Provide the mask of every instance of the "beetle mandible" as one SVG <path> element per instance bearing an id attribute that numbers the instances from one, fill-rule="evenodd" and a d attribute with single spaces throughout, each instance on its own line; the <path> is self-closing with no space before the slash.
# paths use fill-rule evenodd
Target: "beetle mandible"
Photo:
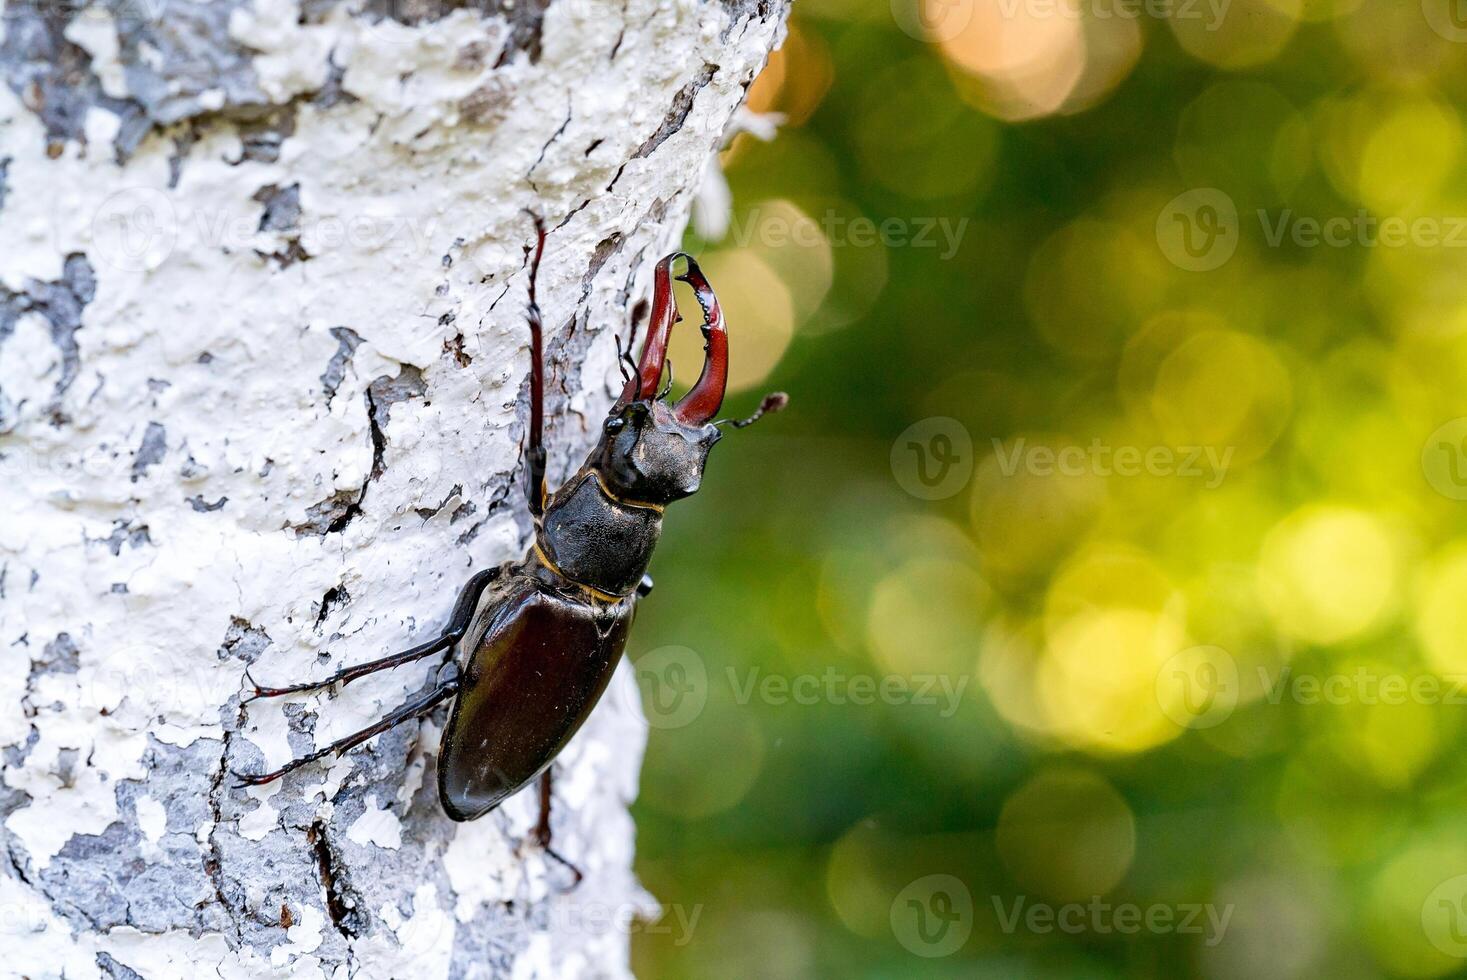
<path id="1" fill-rule="evenodd" d="M 325 756 L 344 752 L 447 701 L 454 701 L 440 747 L 437 772 L 440 803 L 455 822 L 479 818 L 538 777 L 541 808 L 533 839 L 548 851 L 552 762 L 590 715 L 622 654 L 639 599 L 653 589 L 646 570 L 659 537 L 665 506 L 698 491 L 710 448 L 721 438 L 723 424 L 741 428 L 786 405 L 784 393 L 770 394 L 748 419 L 713 421 L 724 399 L 728 368 L 728 336 L 717 296 L 695 260 L 681 251 L 666 256 L 655 266 L 652 310 L 640 364 L 621 354 L 625 387 L 606 418 L 600 438 L 586 462 L 552 495 L 545 486 L 546 454 L 542 441 L 544 376 L 541 316 L 534 291 L 547 234 L 538 218 L 528 284 L 531 367 L 525 486 L 535 538 L 525 558 L 476 573 L 461 591 L 445 630 L 436 638 L 396 654 L 343 669 L 323 680 L 272 688 L 256 685 L 247 701 L 321 689 L 440 654 L 453 654 L 434 688 L 368 728 L 335 741 L 269 773 L 238 776 L 243 785 L 264 785 Z M 680 259 L 687 267 L 676 279 L 691 286 L 703 311 L 706 360 L 698 380 L 681 400 L 669 406 L 661 384 L 671 328 L 680 320 L 673 297 L 672 270 Z"/>

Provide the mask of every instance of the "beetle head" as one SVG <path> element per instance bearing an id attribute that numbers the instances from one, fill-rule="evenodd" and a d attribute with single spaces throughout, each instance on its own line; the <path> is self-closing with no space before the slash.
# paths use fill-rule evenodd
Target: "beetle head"
<path id="1" fill-rule="evenodd" d="M 714 291 L 695 260 L 684 253 L 674 253 L 661 260 L 655 268 L 653 304 L 646 341 L 640 361 L 606 420 L 603 434 L 593 459 L 608 488 L 629 500 L 662 505 L 698 491 L 709 450 L 723 434 L 713 420 L 723 401 L 728 376 L 728 339 L 721 308 Z M 665 391 L 659 392 L 671 330 L 679 318 L 672 292 L 672 267 L 679 258 L 686 262 L 686 271 L 676 278 L 692 287 L 702 309 L 706 357 L 699 379 L 682 399 L 670 406 L 664 399 Z M 741 428 L 768 411 L 777 411 L 786 403 L 783 394 L 769 396 L 754 417 L 730 423 Z"/>
<path id="2" fill-rule="evenodd" d="M 709 450 L 721 438 L 722 432 L 712 424 L 690 425 L 681 421 L 674 410 L 661 400 L 645 399 L 632 402 L 613 411 L 606 420 L 600 442 L 594 455 L 595 467 L 610 490 L 618 496 L 631 501 L 661 505 L 690 495 L 699 489 Z"/>
<path id="3" fill-rule="evenodd" d="M 693 257 L 675 252 L 661 260 L 655 268 L 653 307 L 641 360 L 605 422 L 602 438 L 593 459 L 608 488 L 629 500 L 661 505 L 692 494 L 698 490 L 709 450 L 722 434 L 712 421 L 722 403 L 727 377 L 727 336 L 718 299 Z M 692 286 L 703 310 L 706 359 L 701 376 L 691 390 L 677 403 L 669 406 L 659 391 L 672 326 L 679 320 L 672 289 L 672 267 L 680 258 L 686 262 L 686 272 L 675 278 Z"/>

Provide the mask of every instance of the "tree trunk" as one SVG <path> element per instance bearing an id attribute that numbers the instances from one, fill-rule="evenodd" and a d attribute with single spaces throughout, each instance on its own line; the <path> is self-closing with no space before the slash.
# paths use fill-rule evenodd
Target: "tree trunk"
<path id="1" fill-rule="evenodd" d="M 555 848 L 586 873 L 583 884 L 525 840 L 536 814 L 531 791 L 474 824 L 452 824 L 437 807 L 433 765 L 442 713 L 264 788 L 237 789 L 228 772 L 270 768 L 380 717 L 432 681 L 435 662 L 403 667 L 329 694 L 241 705 L 246 668 L 263 683 L 308 680 L 435 636 L 470 573 L 524 553 L 529 530 L 520 478 L 528 373 L 525 252 L 534 210 L 552 228 L 538 290 L 547 326 L 547 432 L 553 481 L 583 457 L 618 384 L 614 337 L 627 338 L 631 307 L 649 291 L 652 262 L 676 245 L 693 194 L 749 82 L 782 32 L 783 0 L 520 0 L 516 3 L 117 0 L 79 10 L 81 0 L 0 0 L 0 778 L 0 973 L 38 977 L 336 977 L 607 976 L 627 973 L 629 915 L 656 907 L 633 879 L 630 817 L 645 729 L 626 670 L 556 768 Z"/>

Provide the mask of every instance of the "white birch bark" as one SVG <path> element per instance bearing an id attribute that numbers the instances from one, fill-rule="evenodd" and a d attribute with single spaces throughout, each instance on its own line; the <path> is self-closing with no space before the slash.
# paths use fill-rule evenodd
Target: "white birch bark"
<path id="1" fill-rule="evenodd" d="M 470 572 L 521 554 L 529 538 L 519 478 L 528 366 L 524 260 L 532 208 L 553 228 L 539 287 L 547 328 L 551 477 L 582 457 L 617 386 L 614 346 L 658 256 L 676 245 L 694 191 L 746 87 L 782 33 L 783 0 L 529 0 L 451 4 L 265 0 L 7 0 L 0 26 L 0 847 L 0 975 L 38 978 L 619 976 L 628 970 L 627 914 L 651 905 L 632 875 L 633 829 L 628 816 L 645 734 L 626 671 L 557 767 L 556 847 L 587 874 L 573 892 L 562 869 L 524 841 L 536 808 L 528 792 L 477 823 L 454 825 L 439 812 L 432 774 L 441 714 L 280 785 L 236 790 L 226 770 L 259 771 L 375 720 L 430 681 L 431 662 L 363 680 L 339 693 L 241 706 L 246 666 L 269 683 L 313 678 L 435 635 Z"/>

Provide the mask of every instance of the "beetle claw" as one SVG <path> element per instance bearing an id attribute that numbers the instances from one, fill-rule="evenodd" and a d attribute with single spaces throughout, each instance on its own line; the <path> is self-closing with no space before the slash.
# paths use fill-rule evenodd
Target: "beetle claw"
<path id="1" fill-rule="evenodd" d="M 231 769 L 229 773 L 236 780 L 233 785 L 233 789 L 240 789 L 267 784 L 275 778 L 275 774 L 257 774 L 253 775 L 243 774 Z"/>
<path id="2" fill-rule="evenodd" d="M 253 677 L 247 665 L 244 671 L 244 677 L 252 689 L 252 693 L 241 699 L 241 706 L 248 704 L 265 696 L 265 689 L 260 686 Z"/>

